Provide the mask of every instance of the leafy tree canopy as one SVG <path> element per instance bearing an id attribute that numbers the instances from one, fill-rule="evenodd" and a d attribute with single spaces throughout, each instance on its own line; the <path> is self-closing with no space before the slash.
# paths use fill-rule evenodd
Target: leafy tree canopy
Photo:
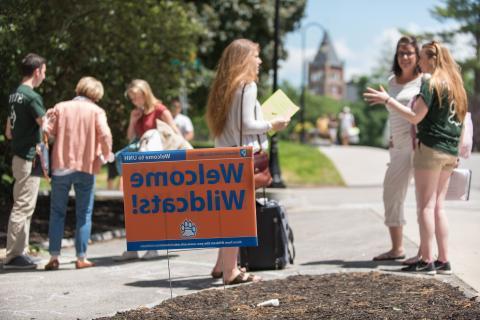
<path id="1" fill-rule="evenodd" d="M 461 62 L 463 71 L 470 97 L 470 110 L 472 113 L 474 128 L 474 148 L 480 150 L 480 1 L 476 0 L 445 0 L 443 5 L 432 8 L 432 15 L 441 21 L 452 19 L 458 22 L 458 28 L 445 32 L 440 32 L 438 35 L 442 37 L 445 41 L 450 41 L 455 34 L 460 33 L 472 35 L 473 40 L 472 45 L 475 50 L 475 56 L 471 58 Z"/>
<path id="2" fill-rule="evenodd" d="M 52 0 L 46 1 L 24 0 L 4 0 L 1 5 L 0 20 L 0 54 L 2 62 L 0 90 L 3 102 L 19 81 L 17 64 L 27 52 L 35 52 L 47 58 L 47 79 L 39 89 L 43 96 L 47 108 L 60 101 L 72 98 L 77 81 L 83 76 L 91 75 L 101 80 L 105 88 L 105 96 L 100 103 L 106 109 L 115 138 L 125 136 L 125 126 L 128 116 L 123 93 L 128 82 L 135 78 L 143 78 L 150 83 L 156 95 L 162 99 L 176 92 L 182 75 L 188 79 L 192 78 L 193 70 L 187 70 L 180 74 L 177 62 L 189 61 L 196 50 L 195 42 L 203 31 L 202 26 L 191 20 L 185 6 L 175 1 L 161 1 L 147 0 L 142 2 L 114 0 L 97 1 L 93 0 L 71 1 Z M 6 118 L 5 108 L 2 108 L 2 120 Z"/>

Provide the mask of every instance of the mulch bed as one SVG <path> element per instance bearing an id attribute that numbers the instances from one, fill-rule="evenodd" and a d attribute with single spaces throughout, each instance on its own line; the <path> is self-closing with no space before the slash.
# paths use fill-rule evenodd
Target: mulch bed
<path id="1" fill-rule="evenodd" d="M 123 200 L 100 200 L 96 199 L 94 205 L 94 210 L 92 220 L 92 233 L 99 233 L 116 229 L 124 228 L 123 207 Z M 48 240 L 48 226 L 49 220 L 50 200 L 49 196 L 39 196 L 37 202 L 35 211 L 33 215 L 30 230 L 30 243 L 34 246 Z M 65 226 L 64 238 L 73 238 L 75 234 L 75 199 L 70 199 L 68 205 Z M 11 206 L 0 214 L 0 247 L 5 249 L 6 243 L 6 235 Z"/>
<path id="2" fill-rule="evenodd" d="M 269 281 L 235 287 L 225 290 L 206 290 L 193 294 L 170 299 L 150 309 L 144 308 L 118 313 L 114 316 L 101 318 L 114 320 L 127 319 L 214 319 L 352 319 L 480 319 L 480 303 L 473 298 L 469 299 L 458 289 L 437 280 L 414 277 L 408 277 L 376 272 L 368 273 L 343 273 L 309 276 L 292 276 L 286 279 Z M 278 307 L 256 307 L 259 302 L 277 298 L 280 303 Z"/>

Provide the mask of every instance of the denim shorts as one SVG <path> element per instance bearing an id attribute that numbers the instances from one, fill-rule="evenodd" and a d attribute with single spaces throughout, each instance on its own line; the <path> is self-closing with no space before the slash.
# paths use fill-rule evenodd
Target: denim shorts
<path id="1" fill-rule="evenodd" d="M 414 169 L 440 170 L 445 171 L 452 171 L 455 167 L 457 161 L 457 157 L 431 148 L 419 142 L 416 149 L 414 153 L 413 164 Z"/>

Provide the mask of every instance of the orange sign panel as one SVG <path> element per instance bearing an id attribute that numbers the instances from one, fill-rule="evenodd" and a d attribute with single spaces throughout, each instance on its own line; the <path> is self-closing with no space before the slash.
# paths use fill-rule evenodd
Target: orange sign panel
<path id="1" fill-rule="evenodd" d="M 253 153 L 251 147 L 233 147 L 223 148 L 145 152 L 127 152 L 123 154 L 122 174 L 124 193 L 124 204 L 127 247 L 128 251 L 145 250 L 223 247 L 256 246 L 257 242 L 255 207 L 255 194 L 253 176 Z"/>

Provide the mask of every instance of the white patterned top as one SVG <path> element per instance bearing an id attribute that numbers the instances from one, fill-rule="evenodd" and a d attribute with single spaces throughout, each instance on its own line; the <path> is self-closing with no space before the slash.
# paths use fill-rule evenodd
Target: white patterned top
<path id="1" fill-rule="evenodd" d="M 399 114 L 391 108 L 387 106 L 387 110 L 389 111 L 389 118 L 388 118 L 390 130 L 390 134 L 394 147 L 398 148 L 403 147 L 411 147 L 411 124 Z M 389 87 L 388 92 L 390 96 L 394 98 L 403 105 L 407 106 L 413 97 L 414 97 L 419 93 L 421 84 L 422 77 L 420 76 L 411 81 L 404 84 L 398 84 L 394 75 L 389 78 Z"/>

